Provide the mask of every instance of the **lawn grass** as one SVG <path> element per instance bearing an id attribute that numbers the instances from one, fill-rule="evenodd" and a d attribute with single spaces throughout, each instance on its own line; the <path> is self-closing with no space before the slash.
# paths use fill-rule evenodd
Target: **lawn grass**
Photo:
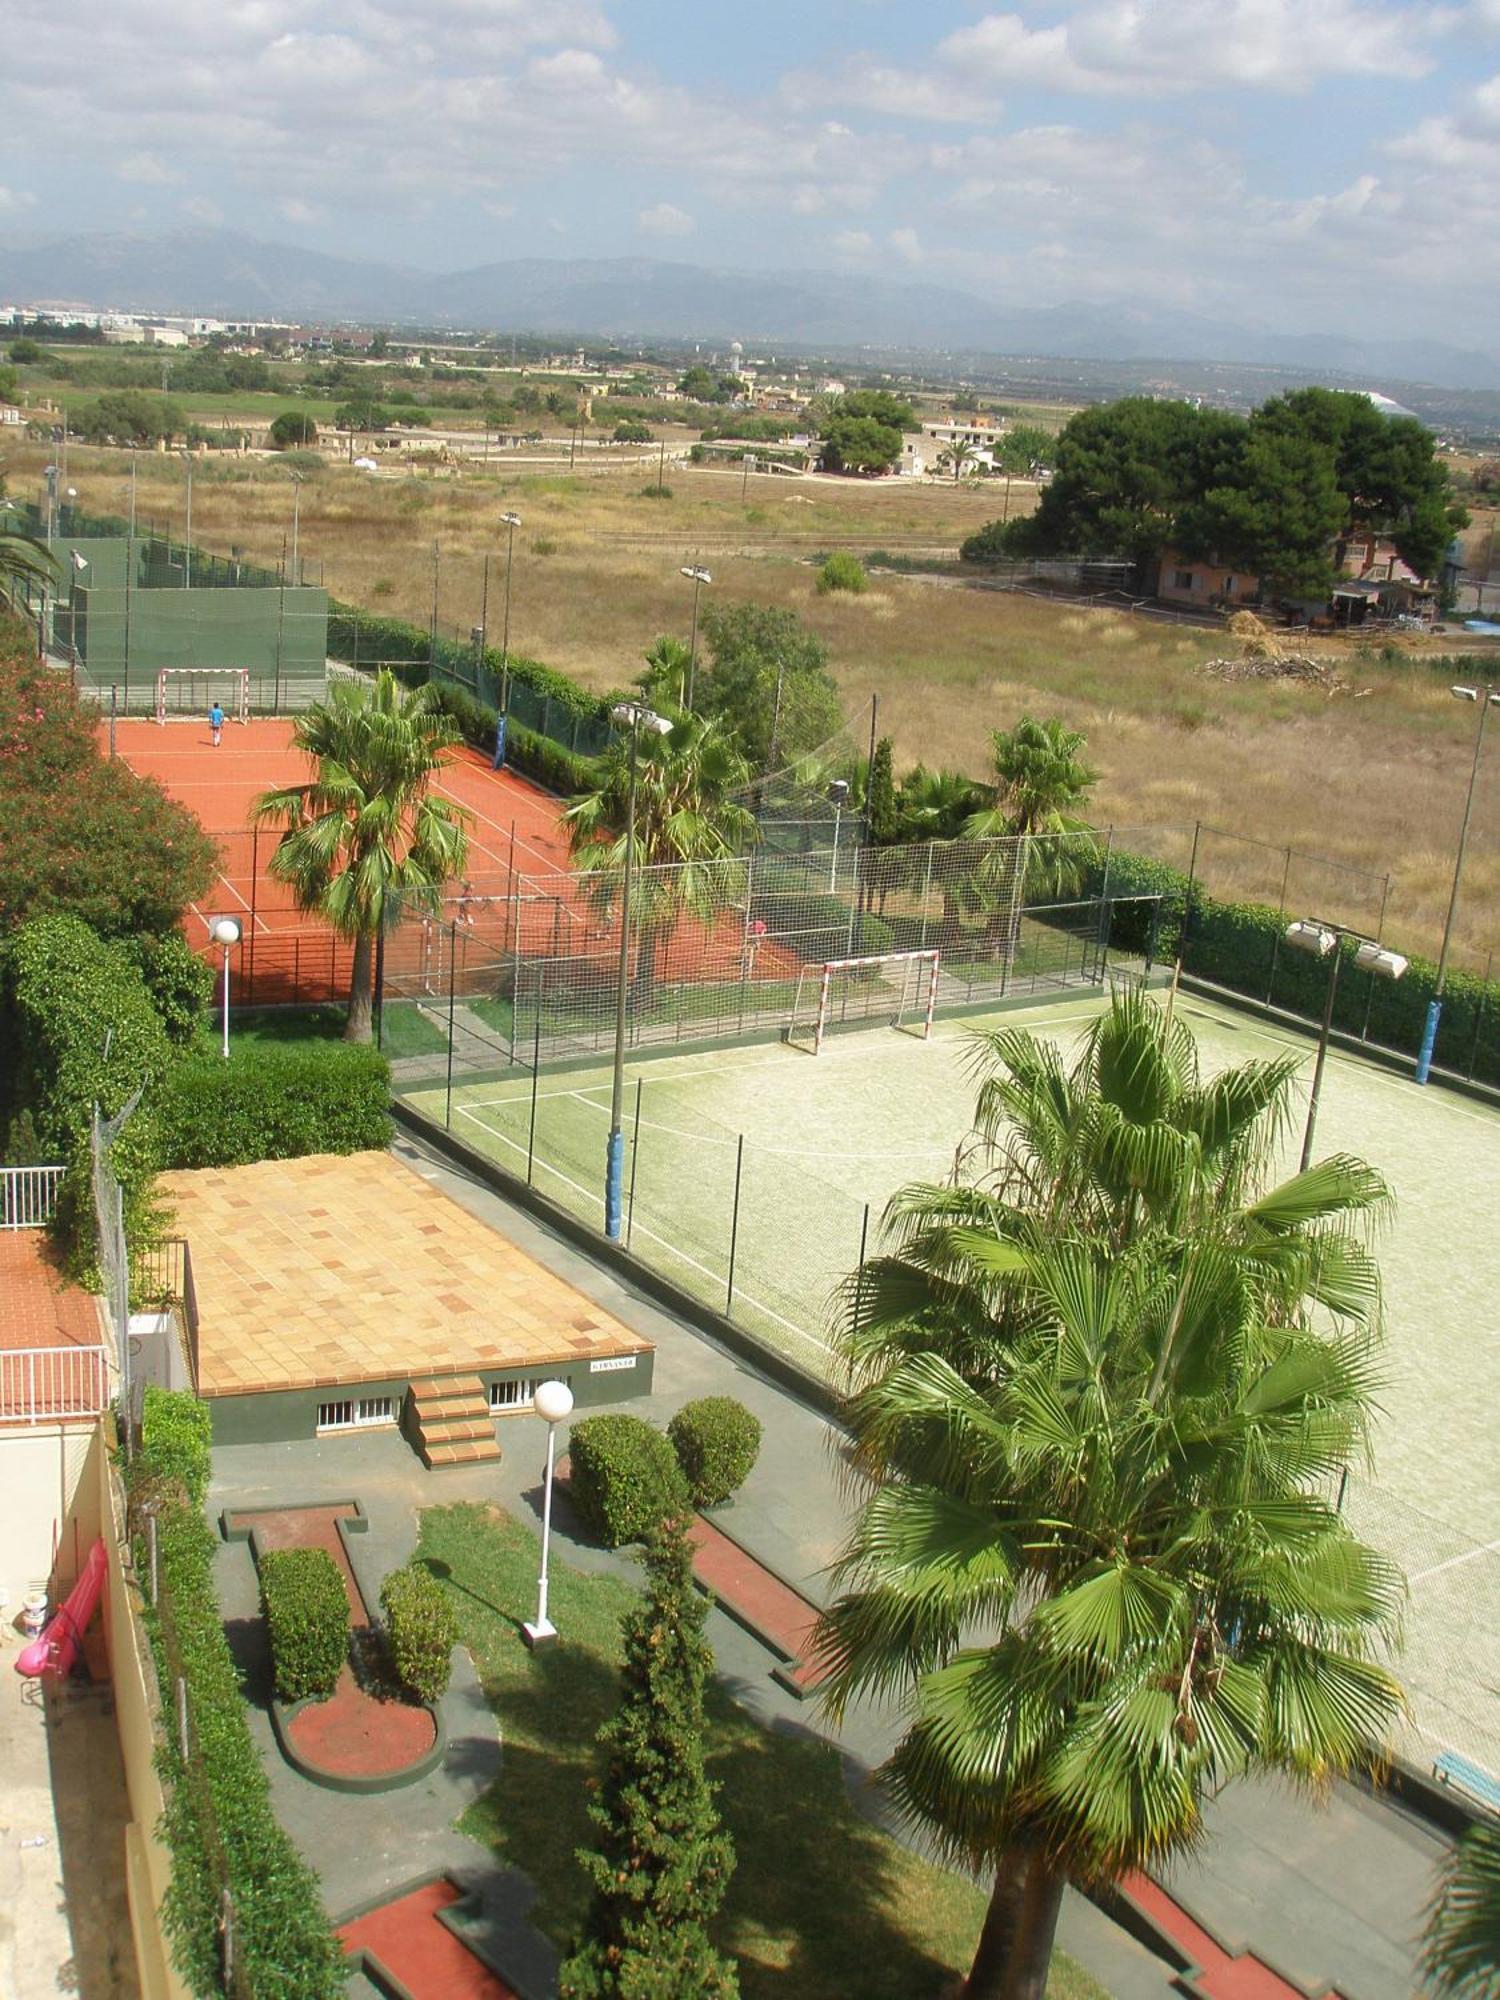
<path id="1" fill-rule="evenodd" d="M 420 1012 L 416 1002 L 387 1001 L 384 1005 L 381 1027 L 381 1050 L 389 1059 L 443 1053 L 449 1047 L 446 1035 Z"/>
<path id="2" fill-rule="evenodd" d="M 708 1700 L 708 1766 L 738 1858 L 719 1930 L 738 1959 L 744 2000 L 844 2000 L 856 1990 L 863 2000 L 935 2000 L 969 1964 L 986 1903 L 976 1886 L 919 1858 L 859 1816 L 848 1798 L 838 1754 L 814 1736 L 762 1729 L 715 1681 Z M 461 1821 L 462 1829 L 530 1878 L 538 1893 L 531 1917 L 562 1949 L 570 1945 L 587 1909 L 587 1888 L 573 1851 L 591 1837 L 586 1802 L 603 1766 L 595 1734 L 617 1705 L 620 1620 L 634 1594 L 619 1578 L 585 1574 L 553 1558 L 549 1609 L 564 1639 L 557 1647 L 532 1654 L 517 1629 L 534 1608 L 537 1543 L 530 1530 L 497 1510 L 459 1504 L 425 1511 L 417 1553 L 449 1591 L 504 1743 L 501 1777 Z M 1060 1953 L 1049 1986 L 1055 2000 L 1103 2000 L 1102 1989 Z"/>
<path id="3" fill-rule="evenodd" d="M 231 1012 L 231 1044 L 250 1043 L 279 1045 L 310 1041 L 342 1040 L 345 1031 L 346 1009 L 338 1004 Z M 444 1053 L 448 1038 L 419 1012 L 415 1003 L 387 1001 L 384 1011 L 382 1051 L 388 1058 Z M 205 1045 L 220 1047 L 217 1028 L 211 1024 L 203 1029 Z"/>

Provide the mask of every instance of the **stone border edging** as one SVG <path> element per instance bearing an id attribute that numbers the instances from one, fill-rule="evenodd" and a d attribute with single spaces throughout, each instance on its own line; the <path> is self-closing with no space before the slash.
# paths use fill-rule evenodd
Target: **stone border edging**
<path id="1" fill-rule="evenodd" d="M 545 1993 L 500 1962 L 475 1939 L 459 1928 L 460 1923 L 484 1909 L 483 1888 L 453 1868 L 443 1868 L 406 1880 L 381 1895 L 350 1908 L 331 1921 L 334 1933 L 435 1883 L 446 1882 L 458 1892 L 457 1899 L 434 1913 L 435 1920 L 446 1927 L 484 1968 L 514 1990 L 519 2000 L 550 2000 L 550 1989 Z M 358 1947 L 345 1953 L 351 1968 L 362 1970 L 392 1994 L 392 2000 L 415 2000 L 406 1987 L 377 1960 L 378 1973 L 372 1973 L 368 1948 Z"/>
<path id="2" fill-rule="evenodd" d="M 426 1702 L 407 1704 L 424 1709 L 433 1722 L 434 1744 L 415 1762 L 396 1771 L 361 1777 L 332 1773 L 313 1763 L 296 1747 L 291 1734 L 292 1724 L 306 1708 L 320 1704 L 311 1696 L 287 1705 L 273 1694 L 269 1711 L 273 1732 L 284 1759 L 305 1779 L 326 1789 L 353 1795 L 382 1793 L 404 1787 L 430 1774 L 443 1760 L 447 1747 L 447 1732 L 440 1705 Z M 370 1608 L 363 1581 L 356 1572 L 348 1539 L 351 1534 L 368 1532 L 369 1522 L 362 1503 L 357 1498 L 281 1502 L 261 1507 L 231 1507 L 220 1511 L 219 1528 L 225 1543 L 247 1542 L 259 1577 L 261 1550 L 253 1517 L 257 1514 L 348 1509 L 347 1513 L 335 1513 L 334 1521 L 349 1567 L 367 1612 Z M 238 1519 L 240 1525 L 231 1526 L 231 1519 Z"/>

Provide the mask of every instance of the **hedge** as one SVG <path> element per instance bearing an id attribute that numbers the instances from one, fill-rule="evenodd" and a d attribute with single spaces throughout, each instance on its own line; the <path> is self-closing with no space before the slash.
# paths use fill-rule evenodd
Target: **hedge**
<path id="1" fill-rule="evenodd" d="M 594 789 L 599 780 L 597 759 L 577 754 L 550 737 L 523 726 L 512 716 L 507 725 L 506 764 L 562 796 L 571 796 Z M 456 723 L 467 742 L 486 755 L 493 756 L 499 717 L 497 709 L 464 687 L 444 682 L 433 684 L 433 703 Z"/>
<path id="2" fill-rule="evenodd" d="M 762 1438 L 761 1422 L 742 1404 L 730 1397 L 715 1396 L 690 1401 L 675 1414 L 668 1426 L 668 1435 L 696 1507 L 711 1507 L 727 1501 L 749 1475 L 758 1456 Z"/>
<path id="3" fill-rule="evenodd" d="M 648 1538 L 668 1514 L 685 1510 L 691 1497 L 669 1438 L 637 1416 L 612 1412 L 575 1423 L 570 1434 L 571 1498 L 585 1526 L 610 1549 Z"/>
<path id="4" fill-rule="evenodd" d="M 390 1071 L 387 1060 L 375 1047 L 328 1040 L 295 1044 L 249 1043 L 232 1046 L 229 1059 L 199 1050 L 181 1059 L 152 1094 L 151 1105 L 162 1166 L 177 1169 L 232 1165 L 320 1153 L 342 1154 L 383 1148 L 389 1140 Z"/>
<path id="5" fill-rule="evenodd" d="M 262 1610 L 271 1647 L 277 1696 L 284 1702 L 331 1696 L 348 1655 L 350 1608 L 343 1576 L 327 1549 L 299 1547 L 268 1552 L 259 1559 Z"/>
<path id="6" fill-rule="evenodd" d="M 139 1475 L 181 1488 L 195 1509 L 201 1510 L 206 1497 L 211 1474 L 212 1419 L 207 1405 L 189 1391 L 171 1391 L 151 1384 L 145 1388 L 138 1465 Z"/>
<path id="7" fill-rule="evenodd" d="M 249 1731 L 238 1671 L 229 1647 L 214 1583 L 215 1538 L 199 1511 L 169 1503 L 157 1512 L 160 1601 L 143 1612 L 157 1674 L 161 1711 L 157 1764 L 166 1791 L 162 1830 L 173 1864 L 162 1911 L 176 1967 L 197 1996 L 222 1993 L 220 1889 L 230 1889 L 241 1991 L 270 2000 L 344 2000 L 348 1966 L 322 1905 L 318 1882 L 273 1814 L 265 1768 Z M 153 1489 L 149 1458 L 151 1447 L 194 1428 L 194 1420 L 176 1406 L 148 1397 L 144 1445 L 127 1474 L 132 1500 Z M 186 1682 L 191 1754 L 183 1759 L 176 1725 L 178 1673 Z M 136 1508 L 135 1574 L 149 1575 L 149 1557 Z"/>
<path id="8" fill-rule="evenodd" d="M 1111 905 L 1110 945 L 1141 953 L 1153 940 L 1158 963 L 1174 959 L 1181 941 L 1185 973 L 1313 1020 L 1322 1018 L 1330 969 L 1326 964 L 1283 946 L 1287 915 L 1266 905 L 1217 901 L 1181 873 L 1156 861 L 1116 851 L 1093 868 L 1084 894 L 1108 893 Z M 1404 977 L 1395 982 L 1360 973 L 1353 963 L 1358 944 L 1344 938 L 1333 1022 L 1338 1031 L 1415 1056 L 1420 1046 L 1427 1009 L 1436 989 L 1436 965 L 1413 956 Z M 1442 1068 L 1500 1085 L 1500 986 L 1459 970 L 1448 972 L 1435 1057 Z M 1123 899 L 1160 897 L 1160 904 Z"/>
<path id="9" fill-rule="evenodd" d="M 446 1691 L 451 1676 L 452 1651 L 459 1638 L 457 1617 L 450 1600 L 429 1571 L 413 1563 L 392 1572 L 384 1581 L 380 1595 L 392 1663 L 402 1684 L 422 1702 L 433 1703 Z"/>
<path id="10" fill-rule="evenodd" d="M 120 1111 L 139 1087 L 167 1076 L 175 1054 L 138 966 L 125 946 L 103 940 L 76 916 L 54 915 L 35 919 L 17 929 L 4 946 L 0 1043 L 8 1126 L 25 1114 L 29 1143 L 67 1168 L 51 1226 L 72 1276 L 97 1283 L 90 1161 L 91 1113 L 96 1102 L 107 1117 Z M 113 1146 L 113 1164 L 123 1190 L 126 1235 L 133 1250 L 149 1246 L 160 1233 L 151 1187 L 157 1159 L 152 1120 L 139 1113 L 126 1124 Z"/>

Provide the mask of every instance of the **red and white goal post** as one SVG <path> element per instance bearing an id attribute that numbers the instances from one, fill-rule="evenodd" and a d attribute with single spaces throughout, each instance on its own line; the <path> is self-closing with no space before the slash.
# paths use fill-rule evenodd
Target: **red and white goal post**
<path id="1" fill-rule="evenodd" d="M 936 948 L 833 960 L 802 967 L 786 1037 L 788 1043 L 819 1054 L 829 1025 L 854 1020 L 886 1020 L 890 1026 L 918 1033 L 926 1040 L 931 1035 L 937 995 L 941 954 Z"/>
<path id="2" fill-rule="evenodd" d="M 155 718 L 160 725 L 175 721 L 204 721 L 217 700 L 226 718 L 246 724 L 250 719 L 250 669 L 225 666 L 221 668 L 159 668 L 156 678 Z"/>

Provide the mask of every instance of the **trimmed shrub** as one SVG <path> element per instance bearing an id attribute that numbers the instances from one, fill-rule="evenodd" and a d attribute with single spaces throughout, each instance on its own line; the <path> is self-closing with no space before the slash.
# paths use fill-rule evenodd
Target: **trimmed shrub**
<path id="1" fill-rule="evenodd" d="M 860 559 L 849 551 L 835 551 L 826 557 L 818 570 L 816 588 L 819 594 L 838 592 L 861 594 L 868 589 L 868 576 Z"/>
<path id="2" fill-rule="evenodd" d="M 715 1396 L 688 1402 L 670 1421 L 667 1432 L 696 1508 L 722 1504 L 741 1486 L 755 1465 L 762 1439 L 762 1423 L 742 1404 L 731 1397 Z"/>
<path id="3" fill-rule="evenodd" d="M 214 967 L 193 952 L 180 932 L 163 937 L 144 934 L 122 941 L 122 947 L 140 973 L 150 999 L 170 1042 L 177 1047 L 187 1047 L 195 1040 L 215 990 Z"/>
<path id="4" fill-rule="evenodd" d="M 234 1908 L 236 1952 L 243 1990 L 287 2000 L 344 2000 L 348 1965 L 322 1904 L 318 1880 L 272 1812 L 265 1766 L 249 1732 L 245 1704 L 214 1584 L 215 1535 L 198 1512 L 169 1502 L 158 1511 L 159 1605 L 143 1607 L 164 1714 L 176 1714 L 178 1675 L 186 1682 L 192 1767 L 183 1760 L 176 1727 L 162 1731 L 156 1757 L 166 1796 L 161 1828 L 172 1862 L 162 1913 L 174 1964 L 196 1995 L 222 1991 L 220 1887 L 228 1885 Z M 132 1502 L 154 1490 L 149 1468 L 139 1452 L 128 1473 Z M 136 1534 L 134 1553 L 137 1576 L 149 1573 L 145 1535 Z"/>
<path id="5" fill-rule="evenodd" d="M 664 1519 L 685 1510 L 689 1502 L 688 1487 L 669 1439 L 642 1419 L 620 1412 L 587 1418 L 572 1427 L 569 1444 L 572 1500 L 585 1526 L 608 1548 L 648 1539 Z"/>
<path id="6" fill-rule="evenodd" d="M 138 1457 L 140 1475 L 182 1487 L 195 1509 L 202 1510 L 211 1474 L 212 1419 L 208 1406 L 189 1391 L 170 1391 L 151 1384 L 145 1388 L 140 1451 Z"/>
<path id="7" fill-rule="evenodd" d="M 433 1703 L 447 1690 L 451 1674 L 453 1648 L 459 1640 L 458 1621 L 450 1599 L 429 1571 L 415 1563 L 392 1572 L 384 1581 L 380 1595 L 392 1663 L 403 1685 L 422 1702 Z"/>
<path id="8" fill-rule="evenodd" d="M 223 1166 L 320 1153 L 344 1154 L 385 1147 L 389 1137 L 389 1064 L 375 1047 L 321 1040 L 281 1045 L 263 1042 L 233 1046 L 229 1060 L 201 1051 L 183 1057 L 151 1096 L 162 1165 L 175 1169 Z"/>
<path id="9" fill-rule="evenodd" d="M 260 1559 L 261 1601 L 272 1652 L 277 1695 L 283 1702 L 330 1696 L 348 1655 L 350 1607 L 343 1577 L 331 1554 L 321 1548 L 293 1548 L 269 1552 Z"/>

